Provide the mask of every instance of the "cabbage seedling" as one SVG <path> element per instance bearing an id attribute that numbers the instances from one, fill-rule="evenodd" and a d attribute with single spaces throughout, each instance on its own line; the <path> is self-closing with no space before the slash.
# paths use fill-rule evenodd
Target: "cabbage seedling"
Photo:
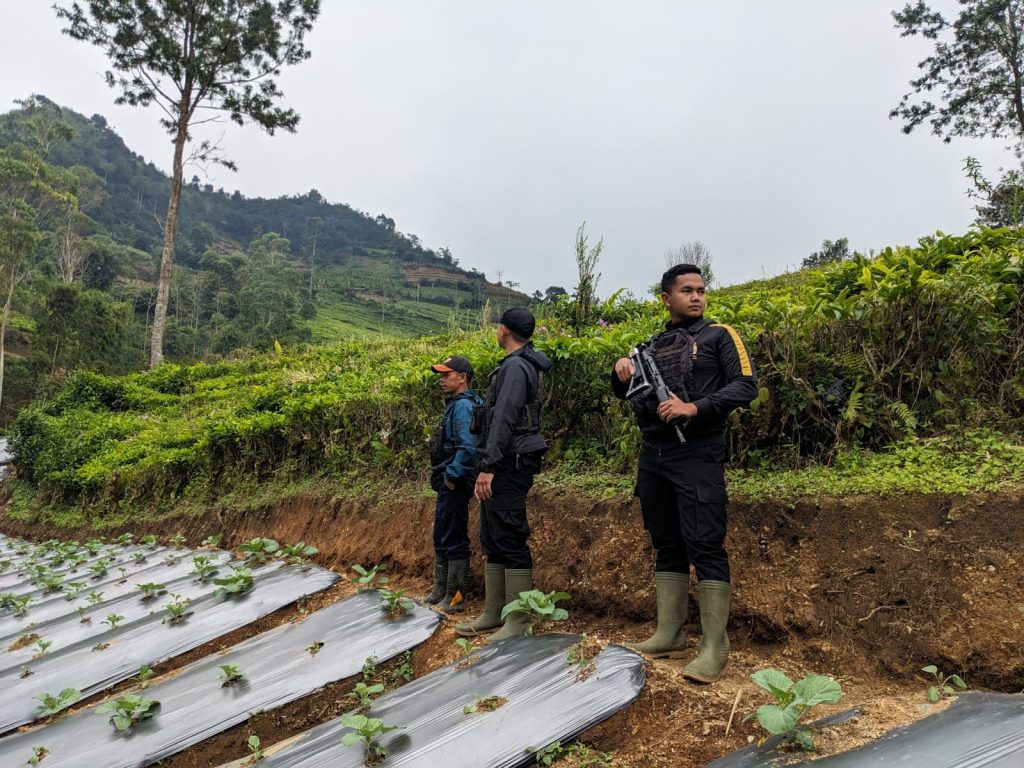
<path id="1" fill-rule="evenodd" d="M 111 630 L 116 629 L 119 623 L 123 620 L 124 616 L 114 613 L 110 613 L 101 623 L 110 625 Z"/>
<path id="2" fill-rule="evenodd" d="M 230 664 L 219 665 L 222 675 L 221 679 L 222 683 L 222 687 L 226 687 L 231 686 L 245 677 L 245 673 L 241 671 L 240 667 L 236 664 Z"/>
<path id="3" fill-rule="evenodd" d="M 246 563 L 264 564 L 280 550 L 280 546 L 278 542 L 272 539 L 266 538 L 254 538 L 249 541 L 240 545 L 237 549 L 244 554 Z"/>
<path id="4" fill-rule="evenodd" d="M 186 538 L 182 533 L 177 533 L 169 538 L 169 542 L 171 546 L 176 547 L 180 547 L 186 542 Z"/>
<path id="5" fill-rule="evenodd" d="M 18 617 L 24 616 L 33 598 L 29 595 L 21 597 L 11 596 L 8 602 L 8 606 L 12 610 L 13 616 Z"/>
<path id="6" fill-rule="evenodd" d="M 157 545 L 157 536 L 150 534 L 144 536 L 140 539 L 140 543 L 145 546 L 149 547 L 150 549 L 154 549 Z"/>
<path id="7" fill-rule="evenodd" d="M 137 585 L 142 593 L 141 601 L 148 601 L 156 597 L 166 591 L 165 585 L 151 582 Z"/>
<path id="8" fill-rule="evenodd" d="M 966 690 L 968 686 L 960 676 L 955 674 L 944 676 L 940 670 L 934 665 L 929 665 L 922 668 L 921 671 L 932 676 L 938 684 L 930 686 L 927 691 L 927 697 L 930 703 L 936 703 L 941 697 L 954 695 L 958 690 Z"/>
<path id="9" fill-rule="evenodd" d="M 137 677 L 140 689 L 144 689 L 148 687 L 149 681 L 155 674 L 154 670 L 146 664 L 141 664 L 139 670 Z"/>
<path id="10" fill-rule="evenodd" d="M 219 586 L 218 593 L 231 595 L 240 594 L 250 589 L 253 585 L 253 578 L 251 569 L 244 567 L 240 567 L 232 566 L 232 574 L 225 577 L 213 580 L 215 584 Z"/>
<path id="11" fill-rule="evenodd" d="M 360 708 L 366 709 L 372 704 L 373 696 L 384 692 L 384 684 L 377 684 L 368 686 L 363 682 L 358 682 L 350 693 L 346 694 L 346 697 L 351 698 L 358 702 Z"/>
<path id="12" fill-rule="evenodd" d="M 306 544 L 303 540 L 294 545 L 281 548 L 280 554 L 289 564 L 305 566 L 308 562 L 308 558 L 318 553 L 319 550 L 315 547 Z"/>
<path id="13" fill-rule="evenodd" d="M 143 552 L 139 551 L 132 554 L 132 559 L 135 564 L 140 564 L 146 561 L 148 556 Z"/>
<path id="14" fill-rule="evenodd" d="M 115 538 L 115 542 L 123 546 L 127 546 L 131 544 L 134 540 L 134 536 L 131 532 L 127 532 L 122 534 Z"/>
<path id="15" fill-rule="evenodd" d="M 89 606 L 85 605 L 81 605 L 76 607 L 75 611 L 79 614 L 81 623 L 87 623 L 91 622 L 91 617 L 85 615 L 85 613 L 88 609 Z"/>
<path id="16" fill-rule="evenodd" d="M 41 638 L 37 638 L 34 643 L 34 647 L 38 650 L 34 657 L 35 659 L 45 654 L 47 650 L 53 643 L 53 641 L 48 641 Z"/>
<path id="17" fill-rule="evenodd" d="M 375 584 L 387 584 L 389 581 L 388 577 L 382 575 L 388 566 L 384 563 L 372 566 L 369 570 L 358 564 L 352 566 L 351 569 L 356 572 L 357 576 L 351 579 L 357 586 L 360 591 L 368 590 L 374 588 Z"/>
<path id="18" fill-rule="evenodd" d="M 65 598 L 66 600 L 71 601 L 77 598 L 80 592 L 87 584 L 83 582 L 70 582 L 64 586 Z"/>
<path id="19" fill-rule="evenodd" d="M 178 556 L 172 553 L 167 555 L 164 559 L 164 564 L 169 567 L 176 565 L 179 559 Z"/>
<path id="20" fill-rule="evenodd" d="M 193 559 L 194 567 L 191 573 L 198 576 L 200 582 L 205 581 L 219 570 L 218 564 L 214 561 L 212 557 L 207 555 L 196 555 Z"/>
<path id="21" fill-rule="evenodd" d="M 86 599 L 90 606 L 96 605 L 102 601 L 103 597 L 103 593 L 93 590 L 87 595 Z"/>
<path id="22" fill-rule="evenodd" d="M 33 697 L 41 702 L 34 710 L 34 715 L 37 719 L 46 716 L 53 715 L 76 702 L 81 698 L 81 692 L 71 687 L 63 689 L 56 697 L 46 693 Z"/>
<path id="23" fill-rule="evenodd" d="M 509 603 L 502 608 L 501 619 L 505 619 L 509 613 L 516 612 L 526 613 L 530 616 L 531 622 L 527 628 L 525 634 L 533 634 L 534 629 L 547 621 L 556 621 L 568 619 L 568 611 L 555 605 L 559 601 L 571 599 L 570 595 L 565 592 L 557 592 L 545 593 L 540 590 L 531 590 L 520 593 L 517 599 Z"/>
<path id="24" fill-rule="evenodd" d="M 254 734 L 249 736 L 246 743 L 250 751 L 250 765 L 260 761 L 264 758 L 264 753 L 260 746 L 261 742 L 260 737 Z"/>
<path id="25" fill-rule="evenodd" d="M 460 658 L 465 658 L 472 654 L 475 649 L 474 643 L 466 638 L 457 638 L 455 641 L 460 650 Z"/>
<path id="26" fill-rule="evenodd" d="M 814 744 L 809 726 L 799 723 L 805 712 L 817 704 L 837 702 L 843 694 L 840 685 L 829 677 L 812 674 L 795 683 L 779 670 L 767 669 L 754 673 L 751 678 L 754 683 L 771 694 L 775 699 L 775 703 L 763 705 L 757 710 L 745 717 L 744 722 L 756 718 L 763 729 L 774 734 L 781 734 L 795 741 L 805 750 L 814 751 Z"/>
<path id="27" fill-rule="evenodd" d="M 171 594 L 172 601 L 164 606 L 169 614 L 164 623 L 176 624 L 181 622 L 188 614 L 188 607 L 189 601 L 186 599 L 182 599 L 181 595 L 175 594 Z"/>
<path id="28" fill-rule="evenodd" d="M 222 534 L 214 534 L 205 538 L 201 541 L 200 546 L 204 548 L 214 548 L 218 546 L 222 538 Z"/>
<path id="29" fill-rule="evenodd" d="M 103 704 L 95 710 L 97 714 L 103 714 L 109 712 L 113 713 L 108 721 L 119 731 L 125 731 L 143 720 L 155 716 L 160 705 L 158 701 L 149 700 L 135 694 L 127 694 L 115 700 Z"/>
<path id="30" fill-rule="evenodd" d="M 368 763 L 376 763 L 387 755 L 387 750 L 378 743 L 377 739 L 385 733 L 402 728 L 402 726 L 387 726 L 379 718 L 370 718 L 356 713 L 355 715 L 343 715 L 340 720 L 344 726 L 353 730 L 342 735 L 342 744 L 346 746 L 352 746 L 358 743 L 363 743 Z"/>
<path id="31" fill-rule="evenodd" d="M 395 590 L 380 590 L 381 608 L 391 616 L 396 616 L 411 612 L 415 606 L 412 600 L 403 596 L 409 589 L 399 589 Z"/>
<path id="32" fill-rule="evenodd" d="M 33 754 L 27 762 L 29 765 L 36 766 L 49 754 L 48 748 L 44 746 L 36 746 L 32 748 Z"/>
<path id="33" fill-rule="evenodd" d="M 28 664 L 20 665 L 19 674 L 19 678 L 26 678 L 34 673 Z"/>

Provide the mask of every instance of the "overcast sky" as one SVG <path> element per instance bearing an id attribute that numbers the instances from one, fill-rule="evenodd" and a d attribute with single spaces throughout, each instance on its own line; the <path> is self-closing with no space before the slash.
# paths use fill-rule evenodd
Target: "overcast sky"
<path id="1" fill-rule="evenodd" d="M 240 172 L 215 171 L 211 183 L 250 196 L 272 197 L 317 189 L 329 200 L 394 218 L 400 230 L 418 235 L 427 247 L 449 246 L 462 265 L 520 283 L 525 291 L 575 283 L 574 235 L 583 220 L 593 240 L 604 237 L 599 294 L 624 286 L 640 293 L 661 275 L 666 251 L 684 241 L 700 239 L 711 248 L 716 275 L 726 284 L 784 272 L 828 239 L 846 236 L 857 250 L 909 243 L 936 230 L 959 232 L 974 219 L 962 169 L 964 156 L 978 156 L 991 174 L 1011 159 L 999 141 L 958 141 L 948 146 L 924 130 L 906 137 L 888 117 L 929 48 L 922 40 L 900 40 L 889 13 L 901 3 L 878 0 L 743 0 L 726 4 L 683 0 L 519 0 L 499 3 L 456 0 L 323 0 L 321 16 L 308 41 L 313 57 L 280 77 L 286 103 L 303 116 L 296 134 L 265 135 L 258 127 L 215 126 Z M 131 148 L 168 171 L 173 149 L 157 125 L 158 110 L 114 106 L 115 93 L 101 80 L 106 64 L 100 50 L 62 35 L 55 15 L 45 0 L 0 0 L 4 42 L 0 60 L 0 110 L 8 111 L 15 100 L 37 92 L 86 115 L 103 114 Z"/>

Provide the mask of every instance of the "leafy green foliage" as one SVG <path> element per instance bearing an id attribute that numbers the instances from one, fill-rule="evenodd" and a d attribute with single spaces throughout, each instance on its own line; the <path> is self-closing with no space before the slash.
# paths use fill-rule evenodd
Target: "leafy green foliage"
<path id="1" fill-rule="evenodd" d="M 392 616 L 396 616 L 411 612 L 415 606 L 412 600 L 403 596 L 409 589 L 384 590 L 380 590 L 379 594 L 382 608 L 385 612 Z"/>
<path id="2" fill-rule="evenodd" d="M 193 559 L 194 566 L 192 573 L 198 576 L 200 582 L 205 581 L 219 571 L 219 566 L 213 557 L 206 555 L 196 555 Z"/>
<path id="3" fill-rule="evenodd" d="M 309 558 L 318 553 L 319 549 L 310 545 L 306 545 L 304 541 L 301 541 L 296 544 L 282 547 L 280 551 L 280 556 L 286 560 L 289 564 L 296 565 L 306 565 Z"/>
<path id="4" fill-rule="evenodd" d="M 166 591 L 165 585 L 151 582 L 137 585 L 142 593 L 142 600 L 147 601 L 153 599 Z"/>
<path id="5" fill-rule="evenodd" d="M 463 714 L 467 715 L 479 712 L 491 712 L 503 706 L 507 703 L 507 698 L 496 696 L 481 697 L 478 695 L 474 695 L 474 700 L 470 703 L 463 706 Z"/>
<path id="6" fill-rule="evenodd" d="M 548 621 L 560 621 L 568 618 L 568 611 L 557 606 L 558 602 L 572 598 L 567 592 L 555 592 L 545 593 L 540 590 L 531 590 L 520 593 L 519 597 L 504 606 L 501 615 L 503 620 L 510 612 L 523 612 L 528 613 L 532 621 L 527 633 L 531 633 L 535 628 Z"/>
<path id="7" fill-rule="evenodd" d="M 350 693 L 346 694 L 346 698 L 352 698 L 358 703 L 359 707 L 365 709 L 369 707 L 373 700 L 374 696 L 384 692 L 384 684 L 378 684 L 368 685 L 364 682 L 358 682 Z"/>
<path id="8" fill-rule="evenodd" d="M 169 624 L 177 624 L 184 620 L 190 613 L 188 609 L 189 604 L 189 600 L 177 594 L 171 594 L 172 601 L 165 605 L 168 615 L 164 621 Z"/>
<path id="9" fill-rule="evenodd" d="M 100 623 L 108 624 L 112 630 L 116 628 L 121 621 L 123 620 L 124 616 L 115 613 L 111 613 Z"/>
<path id="10" fill-rule="evenodd" d="M 245 673 L 240 668 L 237 664 L 229 663 L 217 666 L 221 671 L 221 677 L 222 687 L 230 686 L 241 680 L 245 677 Z"/>
<path id="11" fill-rule="evenodd" d="M 81 699 L 81 692 L 73 688 L 65 688 L 56 696 L 45 693 L 36 696 L 35 698 L 41 702 L 34 710 L 35 717 L 38 718 L 55 714 Z"/>
<path id="12" fill-rule="evenodd" d="M 387 755 L 387 750 L 379 744 L 378 740 L 380 736 L 391 731 L 403 728 L 402 726 L 387 726 L 379 718 L 371 718 L 358 714 L 341 716 L 342 725 L 352 730 L 342 735 L 342 744 L 346 746 L 352 746 L 359 743 L 363 744 L 368 761 L 375 761 Z"/>
<path id="13" fill-rule="evenodd" d="M 246 744 L 250 751 L 250 765 L 260 761 L 264 758 L 264 754 L 261 748 L 261 740 L 258 735 L 252 734 L 247 739 Z"/>
<path id="14" fill-rule="evenodd" d="M 160 705 L 159 701 L 149 700 L 135 694 L 126 694 L 116 699 L 102 704 L 95 710 L 97 714 L 113 713 L 108 720 L 118 731 L 126 731 L 145 719 L 155 716 Z"/>
<path id="15" fill-rule="evenodd" d="M 935 703 L 941 698 L 954 695 L 959 691 L 967 690 L 968 686 L 960 676 L 955 674 L 945 675 L 934 665 L 926 665 L 921 671 L 933 677 L 936 684 L 929 686 L 927 693 L 927 697 L 930 702 Z"/>
<path id="16" fill-rule="evenodd" d="M 472 654 L 475 649 L 473 642 L 469 639 L 459 637 L 455 641 L 460 650 L 460 657 L 465 658 Z"/>
<path id="17" fill-rule="evenodd" d="M 219 587 L 219 592 L 228 595 L 236 595 L 247 591 L 252 588 L 254 581 L 251 568 L 232 566 L 231 574 L 222 578 L 215 578 L 212 582 Z"/>
<path id="18" fill-rule="evenodd" d="M 249 541 L 240 545 L 238 548 L 241 553 L 245 555 L 246 563 L 259 564 L 263 564 L 278 553 L 280 549 L 279 543 L 273 539 L 265 538 L 254 538 Z"/>
<path id="19" fill-rule="evenodd" d="M 149 686 L 149 682 L 155 673 L 151 667 L 145 664 L 141 664 L 139 670 L 137 677 L 140 689 L 145 689 Z"/>
<path id="20" fill-rule="evenodd" d="M 372 566 L 369 570 L 358 564 L 352 566 L 352 570 L 357 574 L 352 580 L 358 587 L 360 591 L 374 588 L 378 585 L 383 585 L 389 582 L 388 577 L 383 574 L 387 567 L 386 562 Z"/>
<path id="21" fill-rule="evenodd" d="M 774 697 L 776 703 L 763 705 L 755 712 L 747 716 L 745 720 L 756 718 L 763 729 L 773 734 L 782 734 L 794 740 L 805 750 L 814 751 L 814 743 L 809 727 L 800 722 L 807 711 L 819 704 L 837 702 L 842 695 L 841 687 L 833 679 L 819 675 L 807 675 L 796 684 L 779 670 L 767 669 L 754 673 L 751 677 L 752 681 Z"/>

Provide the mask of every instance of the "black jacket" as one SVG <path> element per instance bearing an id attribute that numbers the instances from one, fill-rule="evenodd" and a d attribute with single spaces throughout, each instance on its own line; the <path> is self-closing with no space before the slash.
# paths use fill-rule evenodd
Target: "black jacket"
<path id="1" fill-rule="evenodd" d="M 729 325 L 715 324 L 702 318 L 693 323 L 668 323 L 665 330 L 685 327 L 695 338 L 698 353 L 692 363 L 693 387 L 688 393 L 698 412 L 687 424 L 684 431 L 688 443 L 723 442 L 729 413 L 739 407 L 747 405 L 758 396 L 758 383 L 756 370 L 739 335 Z M 678 445 L 679 441 L 672 426 L 660 420 L 650 402 L 636 408 L 638 424 L 646 442 L 667 445 Z M 613 371 L 611 378 L 613 393 L 624 400 L 628 385 L 620 382 Z M 693 355 L 691 347 L 679 353 Z M 683 400 L 683 393 L 676 392 Z"/>
<path id="2" fill-rule="evenodd" d="M 547 372 L 552 366 L 550 359 L 530 343 L 506 355 L 491 375 L 486 402 L 489 406 L 487 427 L 481 438 L 479 455 L 481 472 L 492 472 L 503 458 L 513 458 L 517 454 L 539 453 L 547 450 L 547 443 L 537 430 L 515 435 L 526 404 L 537 397 L 540 372 Z"/>

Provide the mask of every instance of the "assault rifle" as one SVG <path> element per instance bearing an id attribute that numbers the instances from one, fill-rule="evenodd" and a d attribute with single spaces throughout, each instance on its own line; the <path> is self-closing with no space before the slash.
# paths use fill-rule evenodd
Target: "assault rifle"
<path id="1" fill-rule="evenodd" d="M 639 401 L 653 394 L 659 403 L 665 402 L 671 398 L 672 393 L 666 384 L 646 343 L 640 343 L 631 352 L 629 358 L 633 365 L 634 371 L 626 393 L 626 399 Z M 684 421 L 677 420 L 672 423 L 681 444 L 685 445 L 686 441 L 683 431 Z M 682 383 L 684 400 L 689 401 L 689 395 Z"/>

